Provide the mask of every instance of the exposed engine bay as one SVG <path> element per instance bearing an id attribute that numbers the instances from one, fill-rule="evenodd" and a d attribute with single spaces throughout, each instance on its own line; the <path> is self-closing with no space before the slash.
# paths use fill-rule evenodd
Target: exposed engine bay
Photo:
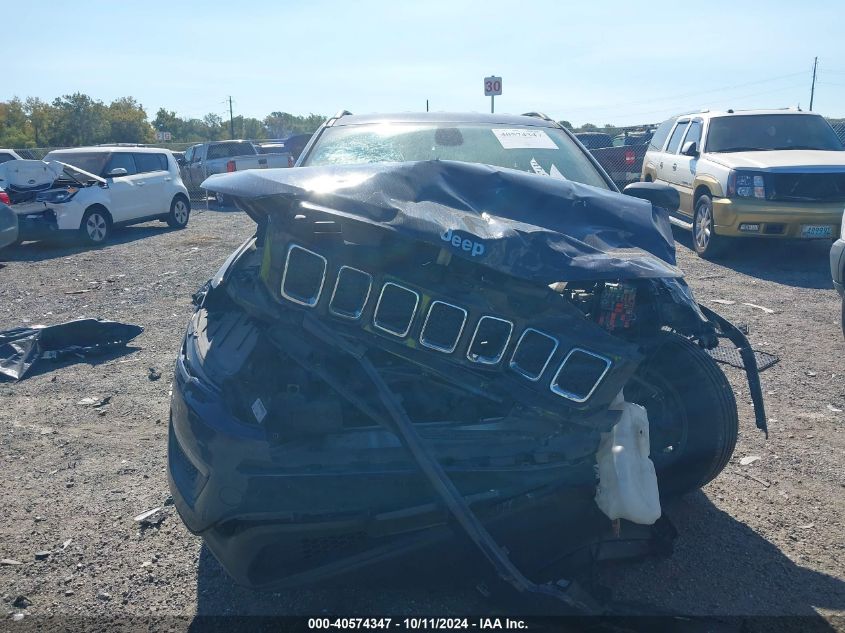
<path id="1" fill-rule="evenodd" d="M 25 160 L 15 160 L 0 164 L 0 184 L 8 193 L 12 204 L 19 204 L 37 202 L 58 203 L 73 195 L 79 188 L 97 185 L 102 186 L 106 184 L 105 180 L 71 165 L 57 161 Z"/>

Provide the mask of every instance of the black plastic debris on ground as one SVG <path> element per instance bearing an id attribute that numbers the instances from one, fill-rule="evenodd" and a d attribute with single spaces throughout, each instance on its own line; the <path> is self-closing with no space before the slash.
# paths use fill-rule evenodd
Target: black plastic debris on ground
<path id="1" fill-rule="evenodd" d="M 745 369 L 744 363 L 739 351 L 737 348 L 724 345 L 721 340 L 720 343 L 716 348 L 705 350 L 715 361 L 739 369 Z M 757 350 L 754 350 L 758 371 L 761 372 L 771 367 L 781 360 L 778 356 L 770 353 Z"/>
<path id="2" fill-rule="evenodd" d="M 94 319 L 82 319 L 51 326 L 18 328 L 0 332 L 0 376 L 20 381 L 40 359 L 53 360 L 73 355 L 81 357 L 102 353 L 110 349 L 124 346 L 144 331 L 140 326 L 111 321 Z"/>

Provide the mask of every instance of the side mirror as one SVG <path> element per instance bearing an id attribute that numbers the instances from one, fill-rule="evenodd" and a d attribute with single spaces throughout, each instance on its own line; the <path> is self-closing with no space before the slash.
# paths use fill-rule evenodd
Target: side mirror
<path id="1" fill-rule="evenodd" d="M 647 182 L 634 182 L 626 186 L 623 190 L 624 194 L 650 201 L 653 205 L 667 209 L 670 212 L 676 212 L 680 204 L 679 192 L 671 186 L 659 183 Z"/>
<path id="2" fill-rule="evenodd" d="M 127 169 L 120 167 L 111 170 L 105 175 L 110 178 L 118 177 L 127 175 Z"/>
<path id="3" fill-rule="evenodd" d="M 681 153 L 686 156 L 693 157 L 698 157 L 699 155 L 697 144 L 695 141 L 691 141 L 684 143 Z"/>

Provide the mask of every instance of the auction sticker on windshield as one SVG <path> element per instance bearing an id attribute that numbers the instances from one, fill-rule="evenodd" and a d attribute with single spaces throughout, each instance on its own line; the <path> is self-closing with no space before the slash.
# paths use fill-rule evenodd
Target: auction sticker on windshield
<path id="1" fill-rule="evenodd" d="M 557 145 L 553 141 L 544 130 L 536 129 L 518 129 L 493 129 L 492 131 L 497 138 L 504 149 L 558 149 Z"/>

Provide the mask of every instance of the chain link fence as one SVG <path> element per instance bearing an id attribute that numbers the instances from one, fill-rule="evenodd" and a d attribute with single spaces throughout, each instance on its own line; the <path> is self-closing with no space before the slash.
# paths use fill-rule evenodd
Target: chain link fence
<path id="1" fill-rule="evenodd" d="M 635 126 L 619 127 L 607 127 L 588 131 L 582 130 L 574 131 L 575 136 L 590 152 L 620 189 L 628 184 L 639 180 L 646 151 L 658 124 L 644 124 Z"/>

